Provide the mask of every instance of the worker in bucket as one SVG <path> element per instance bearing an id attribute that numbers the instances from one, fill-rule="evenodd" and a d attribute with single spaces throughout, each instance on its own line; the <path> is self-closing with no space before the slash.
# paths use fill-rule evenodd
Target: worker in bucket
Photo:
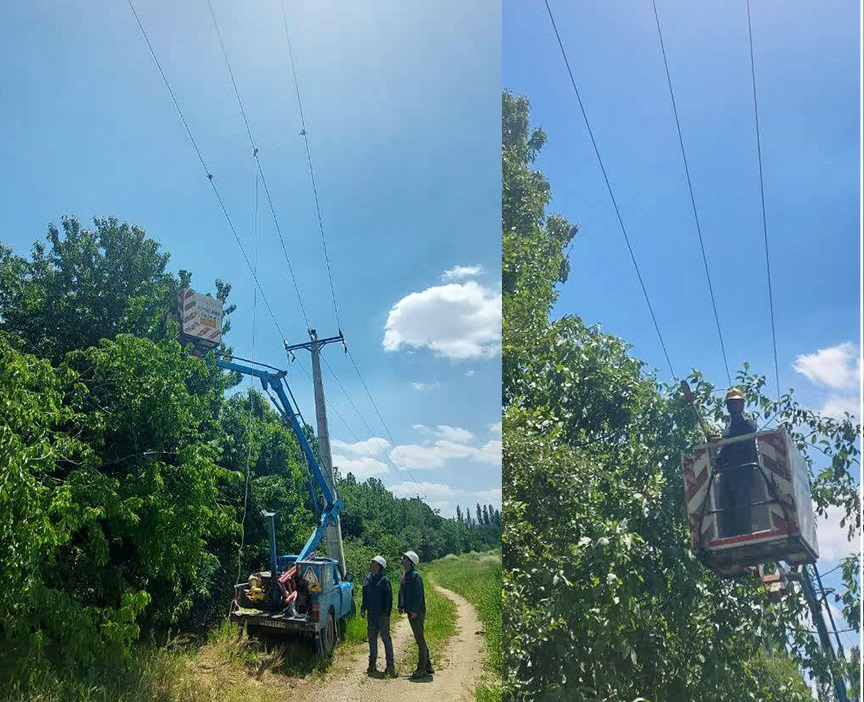
<path id="1" fill-rule="evenodd" d="M 392 608 L 392 589 L 389 579 L 383 574 L 386 567 L 386 560 L 379 555 L 370 560 L 369 573 L 363 583 L 360 613 L 362 618 L 367 618 L 367 629 L 369 649 L 369 662 L 366 674 L 377 675 L 376 665 L 378 649 L 378 640 L 379 634 L 383 642 L 385 653 L 385 667 L 384 676 L 395 677 L 394 656 L 390 630 L 390 615 Z"/>
<path id="2" fill-rule="evenodd" d="M 398 598 L 398 607 L 400 614 L 406 613 L 416 642 L 418 646 L 418 664 L 416 669 L 410 677 L 415 680 L 429 676 L 434 672 L 429 656 L 429 652 L 424 635 L 424 626 L 426 610 L 424 590 L 422 577 L 416 569 L 419 559 L 418 555 L 412 551 L 406 551 L 402 556 L 403 573 Z"/>
<path id="3" fill-rule="evenodd" d="M 758 453 L 755 440 L 748 440 L 724 445 L 718 453 L 717 460 L 721 478 L 719 525 L 721 538 L 751 533 L 752 529 L 751 521 L 752 503 L 751 493 L 755 469 L 754 464 L 758 464 Z M 728 389 L 725 398 L 726 406 L 730 416 L 730 420 L 722 439 L 729 439 L 757 432 L 757 425 L 744 414 L 746 395 L 742 389 L 735 387 Z"/>

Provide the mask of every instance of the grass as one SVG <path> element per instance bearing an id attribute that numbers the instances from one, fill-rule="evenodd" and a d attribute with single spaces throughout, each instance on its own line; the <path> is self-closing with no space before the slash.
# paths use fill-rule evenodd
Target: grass
<path id="1" fill-rule="evenodd" d="M 501 701 L 502 635 L 502 603 L 501 598 L 502 578 L 501 551 L 497 550 L 492 552 L 464 554 L 459 556 L 449 556 L 430 564 L 429 572 L 438 584 L 456 592 L 466 599 L 475 607 L 484 627 L 484 637 L 486 645 L 486 656 L 484 676 L 475 693 L 477 702 Z"/>
<path id="2" fill-rule="evenodd" d="M 283 676 L 310 675 L 314 678 L 326 672 L 328 664 L 316 657 L 310 645 L 299 641 L 261 641 L 244 636 L 237 640 L 237 626 L 226 623 L 209 632 L 206 642 L 193 642 L 186 639 L 176 639 L 166 646 L 158 647 L 138 645 L 128 661 L 103 662 L 85 673 L 53 673 L 46 671 L 34 671 L 27 686 L 0 692 L 0 700 L 11 702 L 64 702 L 69 699 L 84 702 L 242 702 L 248 702 L 251 693 L 284 690 Z"/>
<path id="3" fill-rule="evenodd" d="M 48 668 L 32 671 L 27 685 L 22 684 L 16 689 L 0 689 L 0 701 L 5 702 L 120 702 L 248 702 L 249 698 L 265 695 L 272 697 L 285 692 L 285 676 L 317 678 L 327 672 L 329 662 L 318 660 L 311 645 L 305 642 L 248 639 L 245 635 L 238 640 L 236 626 L 226 622 L 210 631 L 205 641 L 179 638 L 164 647 L 138 645 L 128 661 L 103 662 L 88 672 L 53 672 Z M 475 606 L 484 625 L 487 651 L 486 669 L 475 699 L 482 701 L 500 700 L 501 640 L 501 565 L 499 552 L 448 557 L 423 567 L 427 611 L 425 633 L 433 662 L 438 668 L 444 661 L 448 640 L 455 634 L 456 606 L 432 587 L 430 579 L 461 594 Z M 366 639 L 366 622 L 358 616 L 346 623 L 343 646 L 365 643 Z M 403 660 L 397 660 L 397 668 L 413 669 L 418 651 L 411 640 Z M 403 615 L 394 612 L 391 618 L 391 631 Z M 398 591 L 398 577 L 393 588 Z"/>

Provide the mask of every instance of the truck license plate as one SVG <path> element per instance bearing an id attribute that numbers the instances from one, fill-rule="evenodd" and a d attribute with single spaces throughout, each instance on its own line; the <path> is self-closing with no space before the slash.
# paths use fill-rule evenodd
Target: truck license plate
<path id="1" fill-rule="evenodd" d="M 263 626 L 278 628 L 288 628 L 289 624 L 286 622 L 270 620 L 264 620 L 258 623 Z"/>

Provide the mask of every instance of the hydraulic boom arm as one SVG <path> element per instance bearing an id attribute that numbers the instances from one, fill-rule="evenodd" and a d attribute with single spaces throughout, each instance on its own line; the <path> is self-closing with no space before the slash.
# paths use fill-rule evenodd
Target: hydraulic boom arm
<path id="1" fill-rule="evenodd" d="M 220 368 L 256 377 L 260 380 L 262 387 L 270 396 L 283 419 L 289 424 L 299 443 L 309 468 L 321 490 L 325 503 L 318 526 L 312 534 L 298 556 L 298 561 L 307 558 L 314 550 L 325 535 L 327 526 L 335 523 L 344 505 L 323 475 L 318 461 L 315 456 L 298 419 L 299 415 L 294 409 L 285 390 L 284 379 L 286 371 L 270 371 L 245 365 L 222 359 L 217 359 L 216 363 Z M 270 393 L 271 389 L 275 397 Z"/>

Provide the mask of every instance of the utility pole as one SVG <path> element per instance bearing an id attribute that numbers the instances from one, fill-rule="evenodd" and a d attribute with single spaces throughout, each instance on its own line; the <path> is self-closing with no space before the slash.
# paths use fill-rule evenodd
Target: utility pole
<path id="1" fill-rule="evenodd" d="M 831 661 L 844 657 L 842 645 L 833 619 L 833 615 L 827 605 L 827 598 L 828 594 L 822 585 L 821 578 L 815 565 L 804 564 L 800 572 L 804 595 L 811 611 L 811 617 L 815 625 L 820 643 Z M 832 672 L 835 694 L 838 702 L 847 702 L 847 693 L 844 675 Z M 837 642 L 837 651 L 831 644 L 829 629 L 826 621 L 825 612 L 827 612 L 833 632 Z"/>
<path id="2" fill-rule="evenodd" d="M 310 350 L 312 361 L 313 379 L 320 462 L 323 468 L 323 473 L 335 498 L 336 494 L 326 407 L 320 363 L 320 353 L 322 348 L 330 343 L 339 342 L 346 346 L 341 330 L 338 336 L 323 339 L 319 339 L 316 330 L 309 329 L 310 341 L 305 343 L 291 345 L 285 344 L 286 351 L 293 357 L 293 351 L 300 349 Z M 326 544 L 328 556 L 338 561 L 344 578 L 345 572 L 345 562 L 341 529 L 341 521 L 338 516 L 335 524 L 328 525 L 326 531 Z"/>

